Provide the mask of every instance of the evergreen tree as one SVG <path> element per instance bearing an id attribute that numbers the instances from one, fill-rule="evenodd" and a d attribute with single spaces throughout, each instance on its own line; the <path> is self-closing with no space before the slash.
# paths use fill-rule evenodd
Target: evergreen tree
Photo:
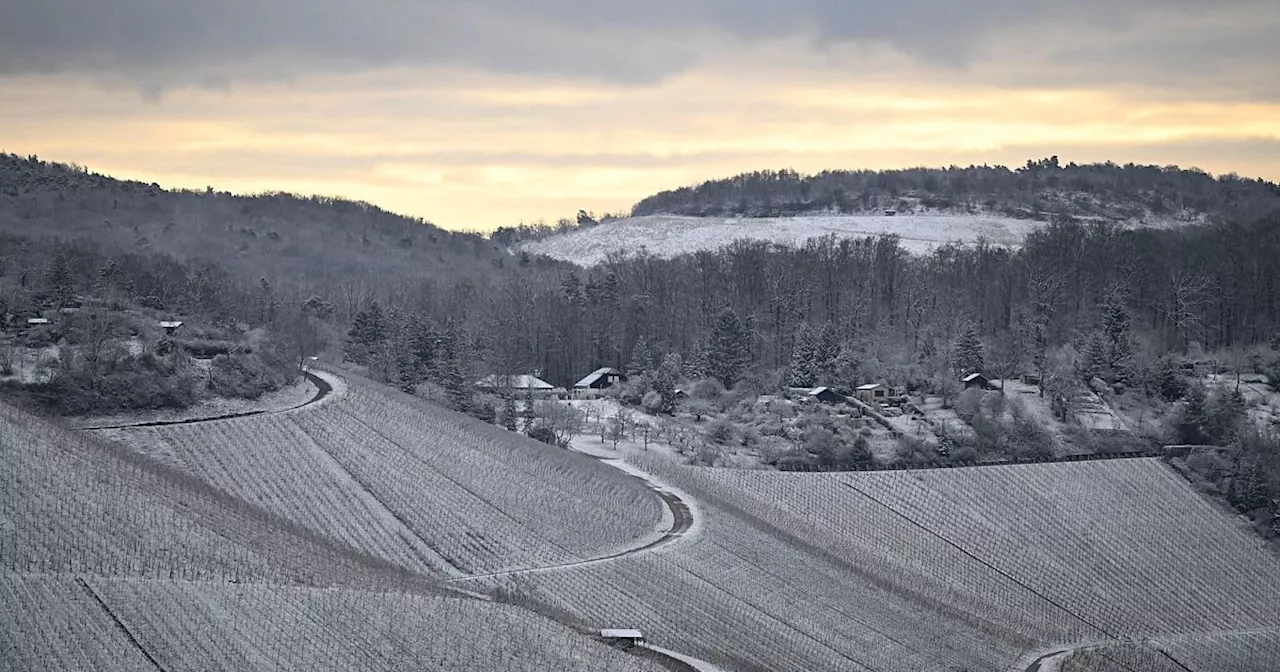
<path id="1" fill-rule="evenodd" d="M 984 349 L 974 324 L 966 320 L 954 344 L 953 358 L 953 367 L 957 375 L 966 375 L 972 373 L 981 373 L 985 367 Z"/>
<path id="2" fill-rule="evenodd" d="M 348 336 L 348 344 L 347 359 L 361 365 L 368 365 L 375 349 L 386 339 L 388 327 L 379 303 L 375 299 L 367 309 L 358 311 L 354 317 Z"/>
<path id="3" fill-rule="evenodd" d="M 818 336 L 807 323 L 802 323 L 797 331 L 791 357 L 789 384 L 793 387 L 812 387 L 815 383 L 816 374 L 818 370 L 821 345 L 818 341 Z"/>
<path id="4" fill-rule="evenodd" d="M 707 374 L 718 379 L 727 389 L 731 389 L 738 381 L 751 358 L 749 328 L 732 309 L 726 308 L 718 314 L 711 336 L 711 340 L 707 353 Z"/>
<path id="5" fill-rule="evenodd" d="M 679 383 L 682 372 L 682 360 L 677 354 L 667 354 L 655 372 L 652 388 L 661 398 L 658 411 L 669 414 L 673 412 L 677 404 L 676 387 Z"/>
<path id="6" fill-rule="evenodd" d="M 510 431 L 517 431 L 517 409 L 514 396 L 510 394 L 503 395 L 502 420 L 504 428 Z"/>
<path id="7" fill-rule="evenodd" d="M 1109 372 L 1109 363 L 1108 346 L 1105 337 L 1101 331 L 1094 330 L 1088 337 L 1080 349 L 1080 357 L 1078 363 L 1080 376 L 1083 380 L 1088 381 L 1097 378 L 1105 379 Z"/>
<path id="8" fill-rule="evenodd" d="M 470 405 L 471 395 L 467 385 L 467 377 L 466 373 L 469 352 L 464 332 L 450 318 L 446 323 L 442 336 L 437 368 L 439 372 L 438 376 L 450 403 L 456 408 L 466 410 Z"/>
<path id="9" fill-rule="evenodd" d="M 1150 384 L 1152 391 L 1160 396 L 1163 400 L 1171 402 L 1180 399 L 1185 394 L 1187 386 L 1175 361 L 1169 356 L 1159 358 L 1151 372 Z"/>
<path id="10" fill-rule="evenodd" d="M 70 260 L 65 252 L 60 251 L 55 255 L 47 277 L 49 297 L 57 307 L 65 307 L 70 305 L 75 297 L 75 291 L 74 280 Z"/>
<path id="11" fill-rule="evenodd" d="M 1134 349 L 1131 333 L 1131 318 L 1129 312 L 1118 294 L 1113 293 L 1102 307 L 1103 311 L 1101 328 L 1105 343 L 1106 365 L 1104 376 L 1109 382 L 1130 382 L 1134 372 Z"/>
<path id="12" fill-rule="evenodd" d="M 1194 384 L 1189 388 L 1184 406 L 1174 423 L 1175 436 L 1180 444 L 1201 445 L 1209 443 L 1208 428 L 1212 425 L 1205 391 L 1202 385 Z"/>
<path id="13" fill-rule="evenodd" d="M 274 292 L 274 288 L 270 282 L 265 276 L 260 279 L 260 294 L 258 316 L 260 321 L 264 324 L 269 324 L 274 321 L 279 307 L 279 302 Z"/>
<path id="14" fill-rule="evenodd" d="M 628 377 L 635 378 L 641 376 L 646 372 L 653 370 L 655 367 L 655 353 L 645 337 L 641 335 L 632 349 L 631 356 L 626 368 L 626 373 Z"/>

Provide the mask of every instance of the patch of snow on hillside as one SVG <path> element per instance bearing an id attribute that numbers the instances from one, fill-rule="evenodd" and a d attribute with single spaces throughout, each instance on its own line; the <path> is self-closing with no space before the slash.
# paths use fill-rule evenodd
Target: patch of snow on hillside
<path id="1" fill-rule="evenodd" d="M 916 253 L 927 253 L 949 242 L 971 243 L 984 239 L 995 245 L 1019 246 L 1027 234 L 1044 224 L 1036 221 L 996 216 L 959 215 L 902 215 L 894 216 L 844 215 L 819 215 L 771 218 L 725 218 L 654 215 L 615 220 L 522 245 L 523 250 L 587 266 L 599 264 L 612 252 L 635 253 L 643 251 L 661 257 L 672 257 L 701 250 L 715 250 L 741 238 L 794 245 L 802 244 L 807 240 L 831 234 L 844 238 L 860 238 L 885 234 L 898 234 L 903 248 Z"/>

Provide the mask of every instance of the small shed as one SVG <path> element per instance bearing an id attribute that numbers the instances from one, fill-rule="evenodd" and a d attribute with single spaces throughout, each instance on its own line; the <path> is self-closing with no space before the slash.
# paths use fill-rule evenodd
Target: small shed
<path id="1" fill-rule="evenodd" d="M 892 217 L 896 215 L 896 210 L 891 209 L 888 209 L 884 210 L 884 215 L 887 216 Z"/>
<path id="2" fill-rule="evenodd" d="M 875 404 L 885 402 L 889 395 L 889 389 L 886 385 L 879 383 L 870 383 L 858 387 L 855 391 L 855 396 L 861 401 L 867 404 Z"/>
<path id="3" fill-rule="evenodd" d="M 989 389 L 989 381 L 983 374 L 974 372 L 964 377 L 961 380 L 964 385 L 965 389 L 977 388 L 980 389 Z"/>
<path id="4" fill-rule="evenodd" d="M 820 402 L 831 404 L 843 403 L 847 401 L 845 397 L 837 393 L 829 387 L 822 386 L 814 388 L 808 391 L 807 396 Z"/>
<path id="5" fill-rule="evenodd" d="M 26 320 L 26 327 L 34 327 L 48 325 L 50 324 L 50 320 L 46 318 L 30 318 Z"/>
<path id="6" fill-rule="evenodd" d="M 600 637 L 608 641 L 628 644 L 633 646 L 642 644 L 646 641 L 643 635 L 639 630 L 633 629 L 602 629 L 600 632 Z"/>
<path id="7" fill-rule="evenodd" d="M 1025 373 L 1020 376 L 1021 384 L 1037 386 L 1041 384 L 1041 379 L 1039 375 L 1035 373 Z"/>
<path id="8" fill-rule="evenodd" d="M 577 382 L 574 386 L 574 396 L 591 396 L 598 392 L 612 387 L 618 384 L 626 382 L 627 378 L 625 374 L 615 368 L 603 367 L 592 372 Z"/>
<path id="9" fill-rule="evenodd" d="M 167 335 L 173 335 L 179 327 L 180 328 L 184 323 L 180 321 L 160 321 L 159 326 L 164 330 Z"/>

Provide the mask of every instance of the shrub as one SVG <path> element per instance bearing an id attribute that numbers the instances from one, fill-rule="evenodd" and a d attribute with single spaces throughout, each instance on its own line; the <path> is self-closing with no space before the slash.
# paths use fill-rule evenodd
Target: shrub
<path id="1" fill-rule="evenodd" d="M 281 372 L 269 366 L 256 354 L 244 355 L 232 355 L 222 354 L 215 357 L 211 365 L 207 387 L 216 395 L 230 398 L 257 399 L 265 393 L 279 390 L 289 382 Z"/>
<path id="2" fill-rule="evenodd" d="M 25 385 L 15 382 L 6 383 L 5 388 L 21 401 L 55 415 L 82 415 L 140 410 L 154 410 L 166 408 L 187 408 L 196 401 L 197 378 L 183 374 L 165 361 L 149 355 L 123 358 L 108 374 L 97 374 L 81 370 L 61 370 L 47 382 Z"/>
<path id="3" fill-rule="evenodd" d="M 490 401 L 481 401 L 470 406 L 469 412 L 472 416 L 480 420 L 489 424 L 495 423 L 497 419 L 497 412 L 495 407 Z"/>
<path id="4" fill-rule="evenodd" d="M 531 438 L 550 445 L 557 445 L 557 439 L 554 431 L 547 427 L 539 425 L 535 425 L 527 431 L 527 435 Z"/>
<path id="5" fill-rule="evenodd" d="M 720 420 L 711 424 L 707 431 L 707 439 L 717 444 L 724 445 L 729 443 L 733 440 L 735 433 L 733 426 L 726 421 Z"/>

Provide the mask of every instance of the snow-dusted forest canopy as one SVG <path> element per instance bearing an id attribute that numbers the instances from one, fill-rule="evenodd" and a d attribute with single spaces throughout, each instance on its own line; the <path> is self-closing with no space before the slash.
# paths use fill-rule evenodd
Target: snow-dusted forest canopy
<path id="1" fill-rule="evenodd" d="M 1172 166 L 1061 163 L 1057 157 L 1029 161 L 1022 167 L 982 166 L 888 170 L 830 170 L 807 176 L 790 169 L 757 171 L 662 192 L 642 200 L 633 207 L 633 215 L 659 214 L 765 216 L 793 215 L 818 211 L 863 212 L 924 209 L 960 212 L 982 212 L 1037 219 L 1069 216 L 1124 220 L 1149 216 L 1174 218 L 1199 213 L 1237 217 L 1256 216 L 1280 204 L 1280 188 L 1269 182 L 1231 174 L 1214 177 L 1203 171 Z"/>

